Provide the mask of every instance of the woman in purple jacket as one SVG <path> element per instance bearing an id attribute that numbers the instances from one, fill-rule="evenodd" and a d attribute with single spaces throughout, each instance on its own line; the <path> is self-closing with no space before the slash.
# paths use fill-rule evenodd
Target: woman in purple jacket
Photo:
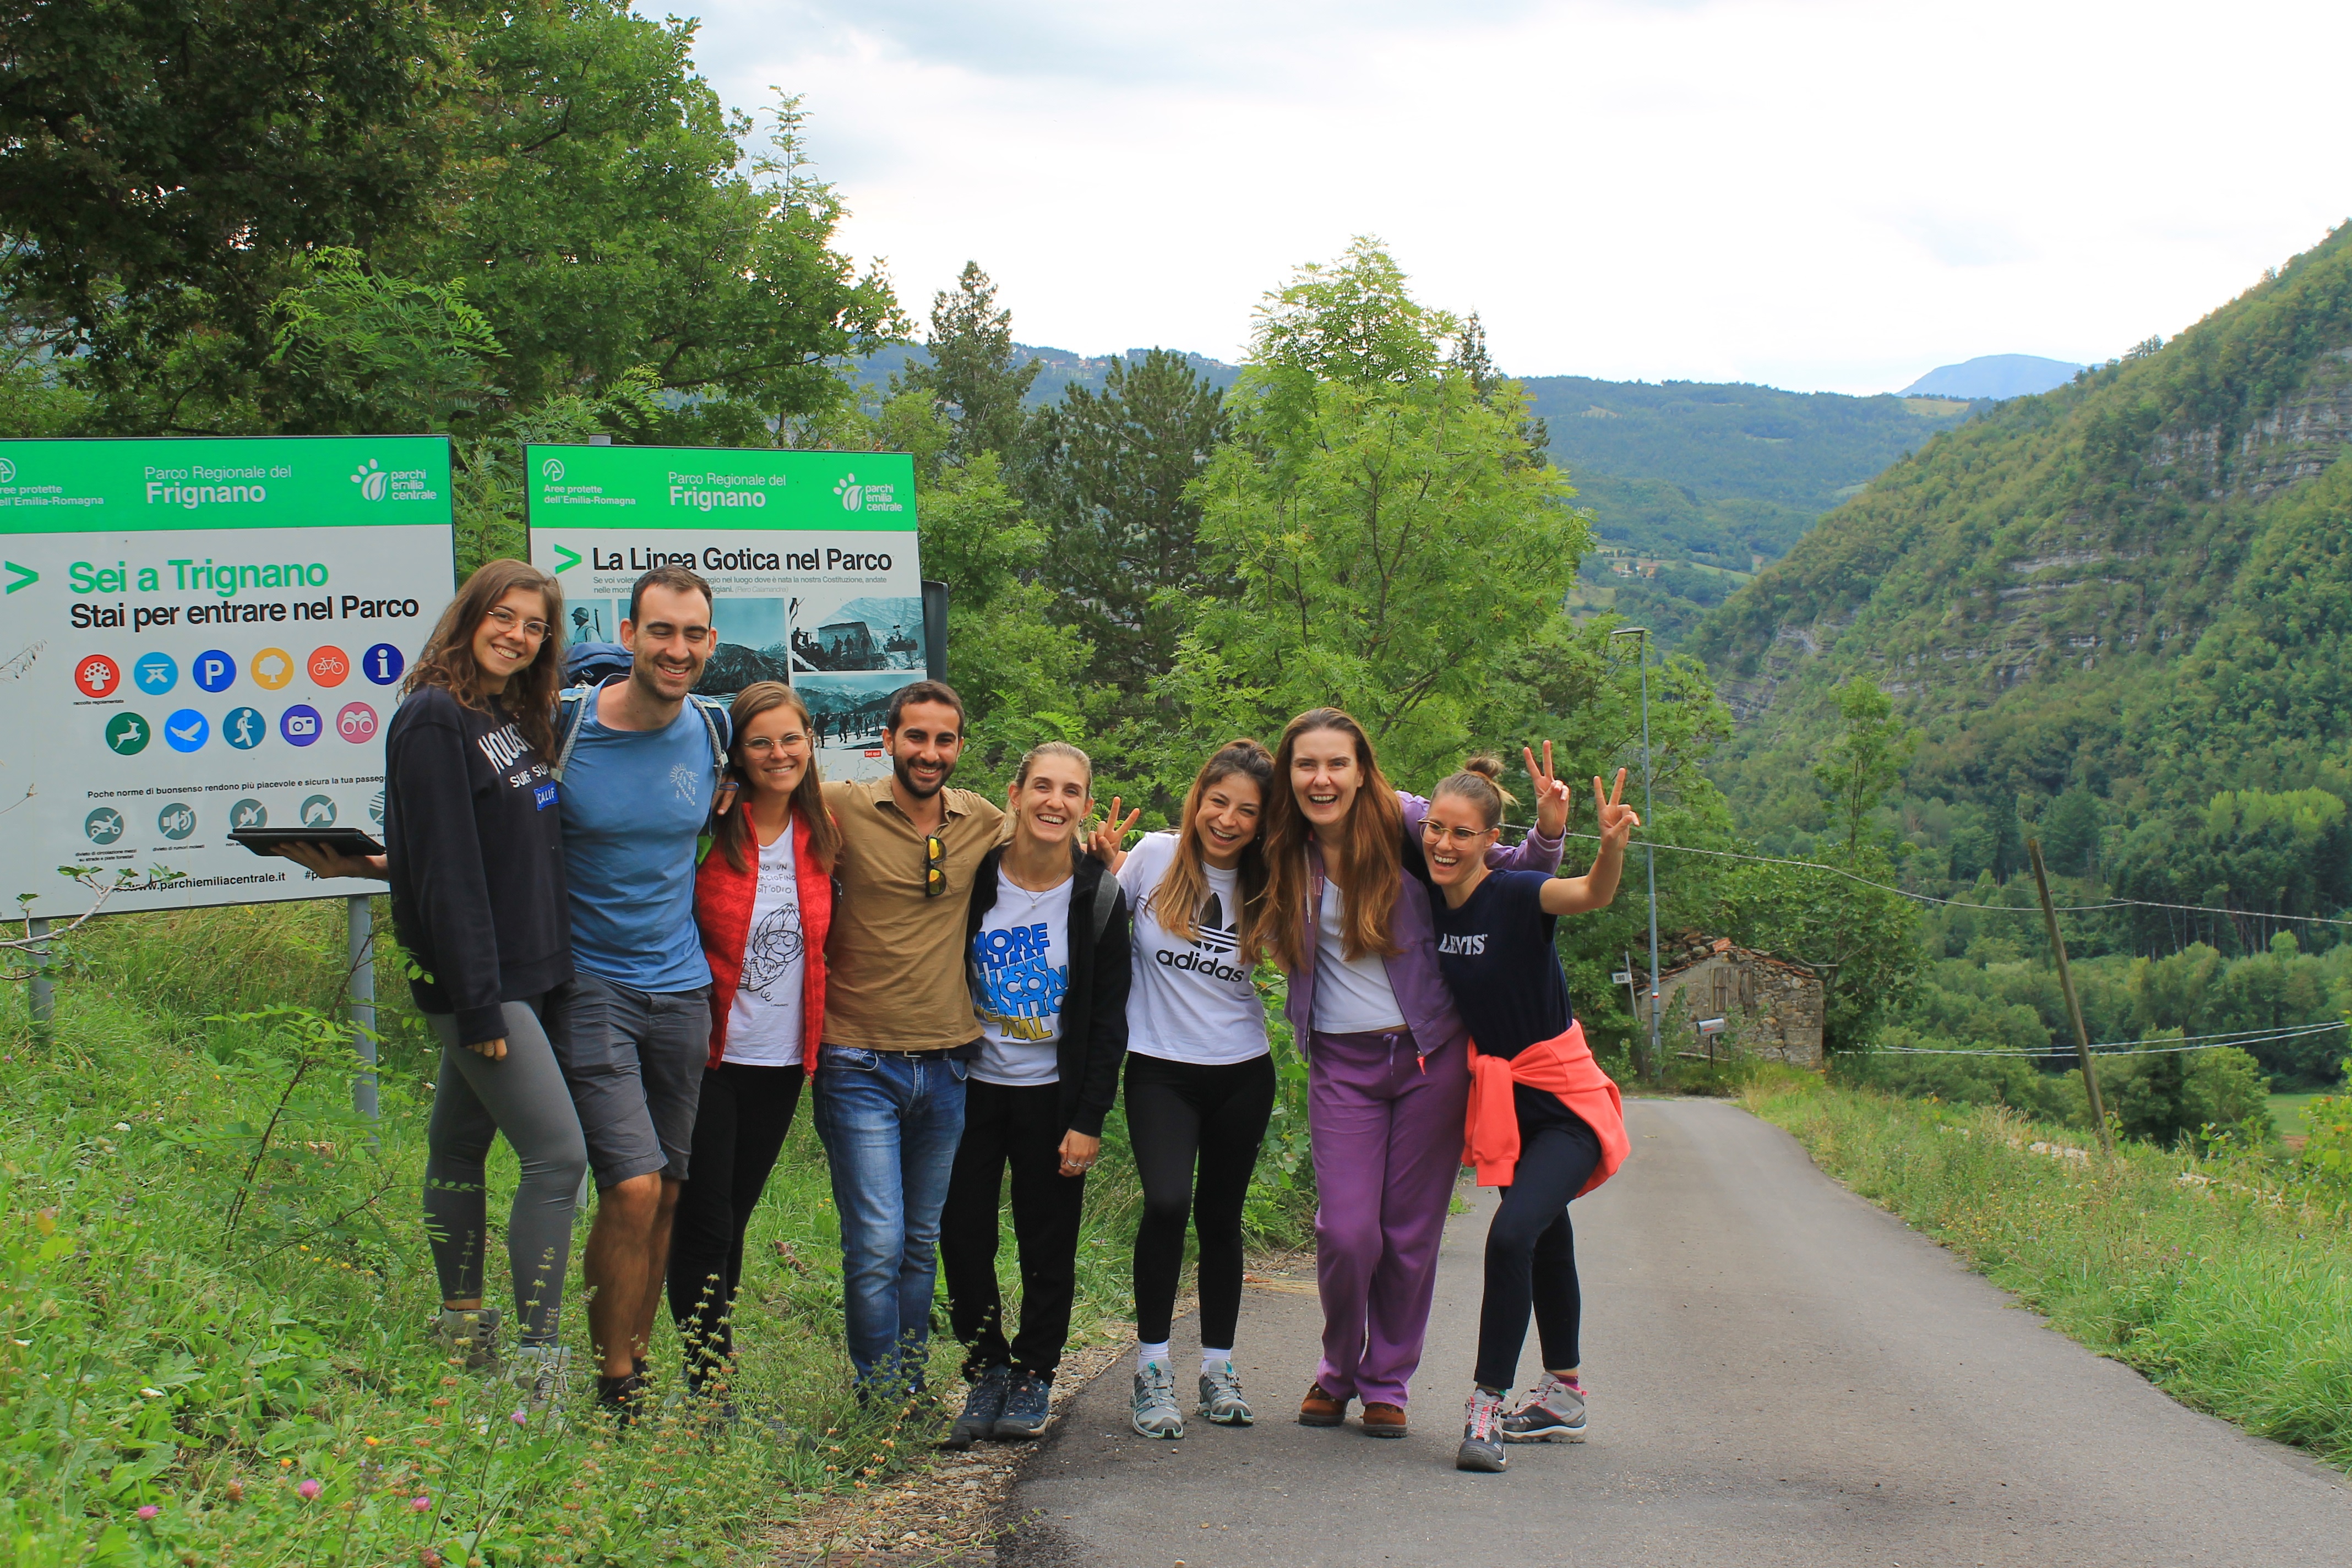
<path id="1" fill-rule="evenodd" d="M 1299 1409 L 1303 1426 L 1341 1426 L 1350 1398 L 1361 1401 L 1363 1430 L 1376 1436 L 1403 1437 L 1408 1384 L 1422 1353 L 1445 1210 L 1461 1154 L 1469 1079 L 1463 1024 L 1439 973 L 1429 889 L 1423 874 L 1418 837 L 1428 802 L 1389 786 L 1362 728 L 1345 712 L 1327 707 L 1298 715 L 1283 732 L 1265 808 L 1266 929 L 1274 955 L 1290 978 L 1286 1015 L 1309 1066 L 1309 1123 L 1319 1197 L 1317 1229 L 1318 1289 L 1326 1319 L 1320 1368 Z M 1537 826 L 1519 847 L 1489 850 L 1492 867 L 1556 871 L 1567 822 L 1569 793 L 1551 774 L 1549 742 L 1541 768 L 1527 754 L 1538 804 Z"/>

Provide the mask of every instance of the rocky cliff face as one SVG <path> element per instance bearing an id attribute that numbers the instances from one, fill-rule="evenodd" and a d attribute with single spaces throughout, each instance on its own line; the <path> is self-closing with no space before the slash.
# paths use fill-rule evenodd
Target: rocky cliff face
<path id="1" fill-rule="evenodd" d="M 1692 638 L 1743 728 L 1734 746 L 1748 753 L 1790 741 L 1832 681 L 1862 671 L 1905 701 L 1916 721 L 1965 725 L 2021 703 L 2078 702 L 2095 728 L 2099 696 L 2116 669 L 2172 660 L 2190 648 L 2227 604 L 2275 508 L 2326 473 L 2352 443 L 2352 226 L 2166 346 L 2099 370 L 2058 391 L 2006 404 L 1900 462 L 1709 618 Z"/>

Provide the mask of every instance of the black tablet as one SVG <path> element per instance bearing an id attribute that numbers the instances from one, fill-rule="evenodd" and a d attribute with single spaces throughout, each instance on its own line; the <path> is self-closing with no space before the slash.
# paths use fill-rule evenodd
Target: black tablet
<path id="1" fill-rule="evenodd" d="M 352 858 L 385 854 L 384 847 L 356 827 L 321 826 L 302 827 L 240 827 L 232 829 L 227 837 L 258 855 L 270 856 L 282 844 L 312 844 Z"/>

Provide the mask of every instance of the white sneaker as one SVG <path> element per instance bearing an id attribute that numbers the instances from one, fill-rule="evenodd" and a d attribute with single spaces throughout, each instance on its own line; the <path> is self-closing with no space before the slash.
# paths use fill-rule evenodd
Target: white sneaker
<path id="1" fill-rule="evenodd" d="M 1248 1426 L 1254 1423 L 1254 1413 L 1243 1394 L 1236 1371 L 1228 1358 L 1203 1368 L 1199 1380 L 1200 1400 L 1197 1412 L 1213 1424 L 1239 1426 Z"/>
<path id="2" fill-rule="evenodd" d="M 429 1328 L 430 1336 L 452 1363 L 471 1370 L 496 1363 L 499 1358 L 498 1339 L 502 1319 L 499 1309 L 487 1306 L 472 1310 L 439 1309 Z"/>
<path id="3" fill-rule="evenodd" d="M 524 1345 L 517 1348 L 507 1359 L 504 1369 L 506 1380 L 524 1395 L 523 1414 L 535 1416 L 546 1412 L 551 1415 L 564 1404 L 571 1351 L 566 1347 L 552 1345 Z"/>

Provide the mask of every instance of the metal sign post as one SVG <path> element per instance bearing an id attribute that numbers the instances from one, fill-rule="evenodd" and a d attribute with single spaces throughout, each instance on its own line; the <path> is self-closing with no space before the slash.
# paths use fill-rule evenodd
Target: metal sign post
<path id="1" fill-rule="evenodd" d="M 374 955 L 373 950 L 372 895 L 356 893 L 346 899 L 349 966 L 349 994 L 352 1020 L 355 1029 L 354 1049 L 366 1064 L 366 1069 L 353 1079 L 353 1110 L 373 1123 L 379 1116 L 378 1094 Z"/>
<path id="2" fill-rule="evenodd" d="M 28 999 L 31 1022 L 36 1041 L 44 1046 L 50 1043 L 53 1028 L 54 1008 L 54 984 L 48 971 L 49 948 L 46 940 L 51 922 L 46 918 L 31 917 L 26 921 L 26 934 L 36 944 L 26 950 L 35 970 L 28 983 Z"/>

